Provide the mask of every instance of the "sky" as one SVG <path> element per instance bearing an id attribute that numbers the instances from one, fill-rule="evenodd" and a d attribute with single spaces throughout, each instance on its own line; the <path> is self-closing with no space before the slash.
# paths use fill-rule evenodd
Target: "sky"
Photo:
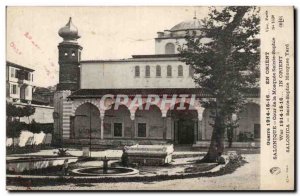
<path id="1" fill-rule="evenodd" d="M 208 15 L 208 7 L 194 7 L 191 6 L 187 7 L 8 7 L 6 13 L 6 59 L 10 61 L 36 70 L 34 74 L 34 85 L 39 86 L 47 87 L 58 83 L 58 50 L 57 45 L 63 40 L 58 34 L 58 30 L 68 22 L 69 17 L 72 17 L 73 24 L 77 27 L 81 37 L 78 41 L 83 48 L 82 55 L 82 60 L 117 59 L 129 58 L 133 55 L 142 54 L 154 54 L 155 46 L 154 38 L 157 37 L 157 32 L 169 29 L 181 22 L 193 19 L 195 12 L 198 18 L 202 18 Z"/>

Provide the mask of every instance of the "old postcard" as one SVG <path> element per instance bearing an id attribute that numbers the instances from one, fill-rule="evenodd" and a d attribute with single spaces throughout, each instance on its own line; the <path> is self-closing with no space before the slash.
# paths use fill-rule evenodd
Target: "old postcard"
<path id="1" fill-rule="evenodd" d="M 231 6 L 217 7 L 198 6 L 172 7 L 38 7 L 7 6 L 6 11 L 6 186 L 9 191 L 23 190 L 28 191 L 42 190 L 119 191 L 166 190 L 170 191 L 183 190 L 211 191 L 226 190 L 280 190 L 295 191 L 294 84 L 294 7 Z"/>

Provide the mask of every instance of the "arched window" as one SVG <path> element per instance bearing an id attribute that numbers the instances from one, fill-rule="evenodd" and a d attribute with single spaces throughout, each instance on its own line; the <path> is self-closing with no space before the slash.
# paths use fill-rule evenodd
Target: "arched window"
<path id="1" fill-rule="evenodd" d="M 150 77 L 150 67 L 151 66 L 147 65 L 145 71 L 145 75 L 146 77 Z"/>
<path id="2" fill-rule="evenodd" d="M 140 77 L 140 67 L 139 66 L 135 66 L 135 77 Z"/>
<path id="3" fill-rule="evenodd" d="M 172 69 L 171 65 L 168 65 L 167 68 L 167 77 L 172 77 Z"/>
<path id="4" fill-rule="evenodd" d="M 157 65 L 156 68 L 156 77 L 161 77 L 161 69 L 160 65 Z"/>
<path id="5" fill-rule="evenodd" d="M 182 65 L 179 65 L 178 68 L 178 76 L 181 77 L 183 76 L 183 69 Z"/>
<path id="6" fill-rule="evenodd" d="M 175 45 L 172 43 L 167 43 L 165 47 L 165 54 L 175 54 Z"/>
<path id="7" fill-rule="evenodd" d="M 194 73 L 194 70 L 192 66 L 189 66 L 189 76 L 192 77 L 193 77 Z"/>

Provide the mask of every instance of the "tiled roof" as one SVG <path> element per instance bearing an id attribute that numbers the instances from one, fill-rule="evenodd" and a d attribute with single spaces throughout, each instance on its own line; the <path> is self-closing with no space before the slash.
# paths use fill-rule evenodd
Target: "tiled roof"
<path id="1" fill-rule="evenodd" d="M 8 61 L 6 61 L 6 66 L 16 67 L 17 68 L 29 71 L 30 72 L 36 71 L 35 70 L 25 67 L 15 63 Z"/>
<path id="2" fill-rule="evenodd" d="M 161 96 L 165 95 L 169 95 L 171 96 L 175 94 L 179 95 L 180 94 L 186 94 L 190 95 L 194 94 L 198 97 L 211 97 L 208 93 L 204 92 L 204 90 L 200 88 L 143 88 L 145 89 L 138 88 L 134 89 L 133 88 L 129 89 L 81 89 L 74 92 L 68 97 L 72 99 L 77 98 L 100 98 L 104 95 L 109 94 L 116 95 L 120 94 L 124 95 L 133 96 L 137 95 L 146 96 L 150 94 L 153 94 Z M 260 89 L 257 88 L 253 89 L 247 90 L 248 97 L 251 98 L 256 98 L 260 96 L 259 94 L 259 90 Z"/>

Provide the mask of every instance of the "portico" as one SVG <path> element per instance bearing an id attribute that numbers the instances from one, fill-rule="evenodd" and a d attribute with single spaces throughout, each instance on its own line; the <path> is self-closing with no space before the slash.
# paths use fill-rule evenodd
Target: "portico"
<path id="1" fill-rule="evenodd" d="M 158 89 L 144 89 L 142 92 L 137 89 L 116 90 L 110 89 L 105 90 L 83 89 L 75 92 L 66 97 L 66 101 L 69 103 L 69 107 L 65 109 L 65 114 L 70 114 L 64 116 L 63 119 L 69 119 L 69 125 L 65 123 L 63 136 L 65 143 L 88 144 L 91 140 L 93 144 L 116 144 L 125 145 L 138 143 L 155 144 L 171 143 L 176 144 L 195 144 L 200 141 L 210 140 L 212 129 L 210 122 L 209 112 L 202 107 L 200 101 L 201 100 L 209 97 L 200 90 L 202 89 L 176 89 L 177 94 L 172 94 L 173 90 L 164 89 L 164 94 L 160 93 Z M 159 98 L 159 102 L 149 98 L 148 94 L 153 98 L 156 94 Z M 121 94 L 124 99 L 116 98 L 117 92 Z M 124 102 L 126 96 L 128 98 L 127 103 Z M 178 96 L 181 91 L 184 96 Z M 236 131 L 238 134 L 241 130 Z M 137 97 L 141 98 L 137 101 Z M 104 100 L 104 96 L 107 96 Z"/>

